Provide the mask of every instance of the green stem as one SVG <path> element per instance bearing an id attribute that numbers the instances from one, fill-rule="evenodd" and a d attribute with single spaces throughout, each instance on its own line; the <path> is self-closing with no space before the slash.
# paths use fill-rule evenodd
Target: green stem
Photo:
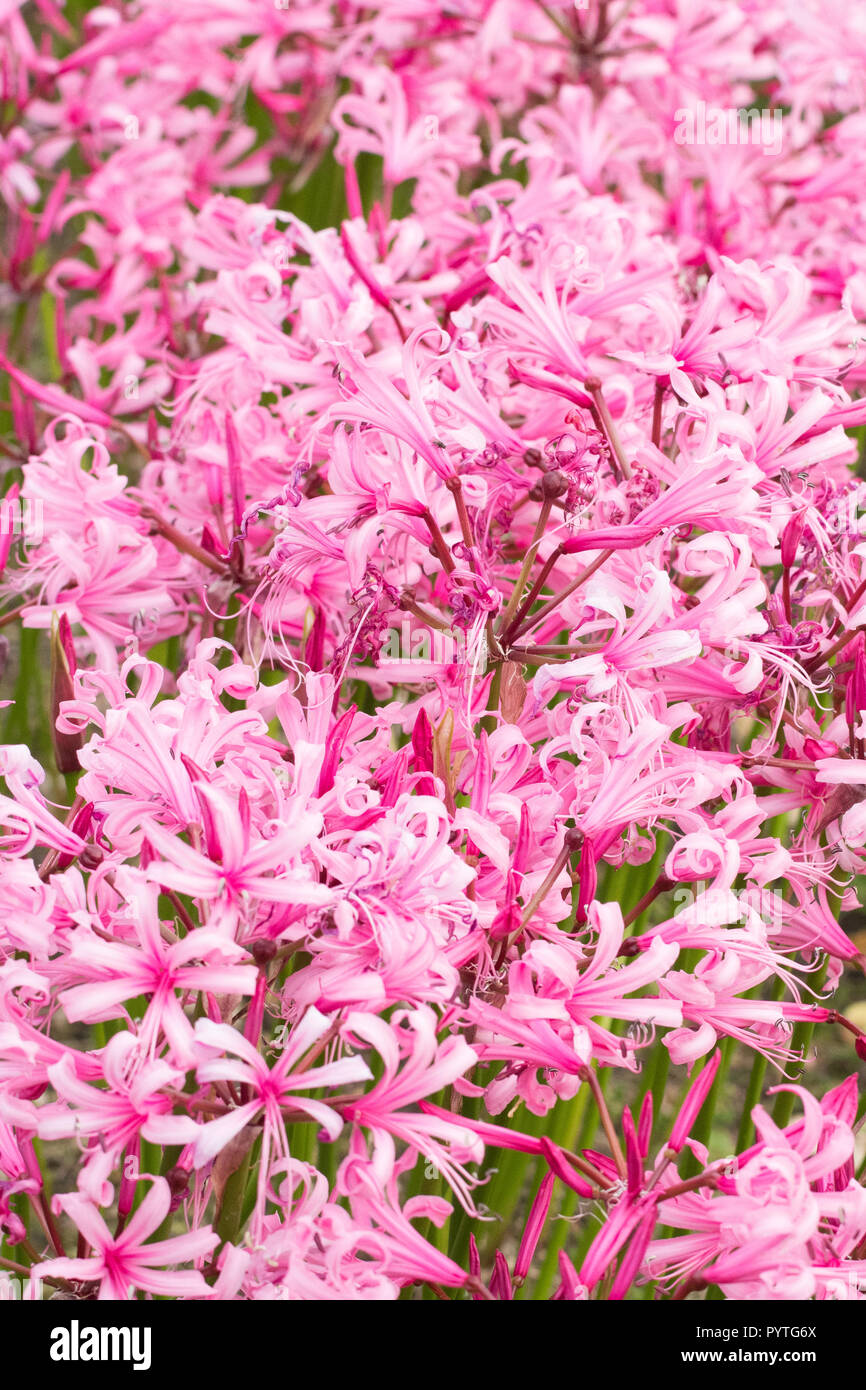
<path id="1" fill-rule="evenodd" d="M 796 1097 L 790 1089 L 777 1093 L 771 1117 L 776 1125 L 783 1128 L 789 1124 L 793 1111 Z M 803 1021 L 795 1025 L 792 1038 L 792 1049 L 802 1056 L 804 1065 L 816 1026 L 813 1022 Z M 825 979 L 827 971 L 826 959 L 814 977 L 815 988 L 819 990 Z"/>
<path id="2" fill-rule="evenodd" d="M 760 1100 L 769 1059 L 756 1052 L 754 1059 L 744 1101 L 735 1147 L 737 1153 L 743 1152 L 753 1141 L 755 1132 L 752 1120 L 752 1111 Z M 777 976 L 773 984 L 770 997 L 774 1001 L 779 1001 L 783 996 L 786 988 L 783 980 Z"/>
<path id="3" fill-rule="evenodd" d="M 247 1184 L 250 1174 L 252 1151 L 250 1147 L 244 1156 L 238 1168 L 229 1175 L 223 1193 L 223 1198 L 218 1219 L 216 1223 L 216 1231 L 222 1240 L 235 1244 L 242 1228 L 243 1207 Z"/>

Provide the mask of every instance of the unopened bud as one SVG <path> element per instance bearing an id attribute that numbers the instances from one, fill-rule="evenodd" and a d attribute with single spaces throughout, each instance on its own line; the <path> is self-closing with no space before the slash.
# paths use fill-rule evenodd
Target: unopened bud
<path id="1" fill-rule="evenodd" d="M 797 515 L 792 516 L 783 529 L 780 539 L 781 560 L 784 567 L 789 568 L 794 564 L 797 552 L 806 522 L 806 512 L 804 511 Z"/>
<path id="2" fill-rule="evenodd" d="M 274 957 L 277 951 L 277 946 L 274 941 L 267 939 L 258 939 L 252 945 L 250 949 L 253 959 L 260 969 L 265 967 Z"/>
<path id="3" fill-rule="evenodd" d="M 820 740 L 810 737 L 806 737 L 803 744 L 803 752 L 806 758 L 813 762 L 823 758 L 834 757 L 838 755 L 839 745 L 829 740 Z"/>
<path id="4" fill-rule="evenodd" d="M 568 489 L 569 481 L 566 475 L 558 469 L 553 469 L 546 473 L 542 479 L 541 484 L 542 493 L 546 499 L 553 500 L 563 495 Z"/>
<path id="5" fill-rule="evenodd" d="M 190 1175 L 188 1170 L 178 1166 L 175 1166 L 168 1171 L 165 1176 L 173 1196 L 177 1196 L 183 1193 L 187 1190 Z"/>
<path id="6" fill-rule="evenodd" d="M 62 703 L 73 699 L 76 664 L 73 641 L 68 617 L 64 614 L 54 620 L 51 637 L 51 700 L 52 734 L 57 768 L 62 774 L 80 771 L 78 752 L 82 745 L 84 735 L 80 732 L 70 734 L 58 730 L 57 723 Z"/>

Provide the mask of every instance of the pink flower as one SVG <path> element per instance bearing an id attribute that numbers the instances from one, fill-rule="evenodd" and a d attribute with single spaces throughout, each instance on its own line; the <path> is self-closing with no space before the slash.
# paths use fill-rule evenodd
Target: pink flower
<path id="1" fill-rule="evenodd" d="M 122 882 L 135 940 L 131 942 L 109 941 L 82 931 L 75 939 L 67 956 L 72 977 L 87 981 L 62 990 L 58 999 L 70 1021 L 92 1021 L 123 1016 L 122 1004 L 144 993 L 150 1000 L 137 1033 L 140 1057 L 153 1056 L 162 1036 L 169 1042 L 175 1057 L 187 1066 L 193 1059 L 193 1033 L 178 996 L 191 989 L 253 993 L 256 972 L 252 966 L 237 962 L 246 953 L 217 929 L 201 928 L 171 943 L 164 938 L 158 913 L 157 891 L 132 871 Z"/>
<path id="2" fill-rule="evenodd" d="M 101 1057 L 101 1070 L 106 1089 L 84 1082 L 76 1074 L 74 1056 L 68 1053 L 48 1069 L 48 1077 L 61 1102 L 42 1106 L 39 1111 L 38 1126 L 41 1138 L 50 1140 L 63 1136 L 98 1135 L 101 1145 L 116 1157 L 121 1149 L 140 1134 L 150 1142 L 165 1144 L 184 1143 L 197 1138 L 197 1126 L 187 1117 L 172 1115 L 173 1099 L 162 1090 L 169 1086 L 181 1089 L 185 1075 L 160 1060 L 139 1065 L 139 1045 L 131 1033 L 120 1033 L 110 1039 Z"/>
<path id="3" fill-rule="evenodd" d="M 150 1190 L 120 1234 L 112 1236 L 103 1218 L 89 1199 L 75 1192 L 56 1197 L 53 1203 L 56 1212 L 64 1212 L 75 1223 L 92 1254 L 79 1258 L 61 1258 L 45 1261 L 34 1267 L 34 1275 L 66 1278 L 82 1284 L 97 1283 L 99 1299 L 129 1300 L 137 1290 L 161 1296 L 187 1298 L 205 1297 L 210 1292 L 203 1276 L 197 1269 L 166 1269 L 167 1264 L 173 1266 L 199 1260 L 217 1246 L 218 1238 L 209 1226 L 149 1244 L 147 1240 L 162 1224 L 169 1211 L 171 1200 L 169 1185 L 163 1178 L 153 1178 Z"/>
<path id="4" fill-rule="evenodd" d="M 403 1141 L 435 1165 L 439 1172 L 448 1180 L 467 1212 L 475 1213 L 469 1190 L 477 1184 L 462 1166 L 467 1161 L 481 1162 L 485 1147 L 473 1130 L 433 1114 L 414 1114 L 406 1108 L 461 1079 L 474 1064 L 478 1055 L 459 1035 L 448 1038 L 440 1046 L 437 1042 L 435 1014 L 428 1008 L 411 1013 L 397 1013 L 388 1025 L 381 1019 L 354 1013 L 346 1018 L 345 1035 L 365 1041 L 376 1049 L 386 1066 L 383 1079 L 360 1099 L 343 1107 L 343 1119 L 369 1129 L 379 1145 L 386 1135 Z M 401 1067 L 401 1048 L 412 1048 Z"/>
<path id="5" fill-rule="evenodd" d="M 305 1071 L 294 1066 L 330 1028 L 328 1020 L 315 1009 L 308 1009 L 295 1028 L 273 1067 L 269 1067 L 266 1061 L 247 1040 L 227 1025 L 215 1023 L 208 1019 L 198 1019 L 195 1032 L 203 1057 L 196 1067 L 197 1078 L 204 1083 L 227 1080 L 249 1086 L 254 1098 L 204 1126 L 196 1142 L 195 1159 L 197 1167 L 207 1163 L 243 1128 L 264 1110 L 265 1132 L 262 1171 L 267 1172 L 269 1147 L 275 1141 L 282 1150 L 285 1146 L 284 1129 L 281 1108 L 284 1104 L 313 1118 L 326 1130 L 332 1141 L 342 1130 L 340 1115 L 326 1103 L 304 1097 L 302 1091 L 367 1080 L 372 1076 L 362 1058 L 348 1056 Z M 231 1054 L 239 1060 L 231 1061 L 224 1056 L 208 1056 L 214 1052 Z"/>
<path id="6" fill-rule="evenodd" d="M 4 483 L 0 519 L 0 1042 L 0 1221 L 21 1262 L 50 1251 L 80 1293 L 299 1301 L 415 1298 L 627 1300 L 646 1278 L 685 1298 L 714 1283 L 730 1299 L 860 1297 L 866 1284 L 866 1205 L 853 1145 L 858 1103 L 852 1079 L 817 1101 L 804 1088 L 740 1117 L 735 1078 L 767 1061 L 820 1083 L 829 1036 L 866 1058 L 866 1034 L 833 1000 L 844 968 L 860 970 L 856 878 L 866 864 L 866 483 L 857 476 L 866 383 L 865 48 L 858 6 L 500 0 L 378 6 L 145 0 L 139 5 L 0 4 L 3 111 L 0 187 L 8 233 L 0 259 Z M 583 1255 L 562 1254 L 559 1195 L 593 1204 Z M 48 1175 L 72 1174 L 59 1208 L 80 1226 L 77 1260 L 48 1204 Z M 723 1125 L 758 1135 L 736 1162 L 709 1158 Z M 636 1121 L 611 1069 L 643 1073 Z M 479 1191 L 489 1178 L 501 1230 L 484 1239 Z M 135 1212 L 138 1162 L 162 1174 Z M 189 1235 L 147 1245 L 169 1215 Z M 652 1156 L 653 1108 L 670 1140 Z"/>

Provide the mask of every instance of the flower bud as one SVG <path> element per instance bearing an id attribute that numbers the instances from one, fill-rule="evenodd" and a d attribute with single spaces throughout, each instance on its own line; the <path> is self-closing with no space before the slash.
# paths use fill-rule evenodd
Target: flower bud
<path id="1" fill-rule="evenodd" d="M 83 733 L 64 733 L 56 727 L 62 703 L 74 697 L 74 677 L 76 666 L 74 647 L 68 617 L 64 614 L 54 620 L 51 637 L 51 694 L 52 734 L 57 768 L 62 773 L 78 772 L 80 768 L 78 753 L 83 741 Z"/>

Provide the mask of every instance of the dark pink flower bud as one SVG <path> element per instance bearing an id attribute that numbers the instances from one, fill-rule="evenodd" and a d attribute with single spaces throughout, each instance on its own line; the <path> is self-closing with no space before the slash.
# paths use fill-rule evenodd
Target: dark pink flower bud
<path id="1" fill-rule="evenodd" d="M 581 1196 L 590 1197 L 593 1193 L 593 1187 L 573 1167 L 568 1161 L 562 1151 L 546 1137 L 542 1137 L 541 1142 L 542 1150 L 552 1172 Z"/>
<path id="2" fill-rule="evenodd" d="M 814 762 L 824 758 L 834 757 L 838 755 L 839 745 L 832 741 L 807 737 L 803 744 L 803 753 L 806 758 Z"/>
<path id="3" fill-rule="evenodd" d="M 783 529 L 780 539 L 781 560 L 783 567 L 790 568 L 794 563 L 800 542 L 806 523 L 807 513 L 804 511 L 791 517 Z"/>
<path id="4" fill-rule="evenodd" d="M 510 1274 L 506 1260 L 501 1251 L 497 1250 L 494 1259 L 494 1272 L 490 1282 L 490 1290 L 496 1298 L 505 1301 L 513 1299 L 513 1288 Z"/>
<path id="5" fill-rule="evenodd" d="M 533 1256 L 543 1229 L 549 1211 L 555 1178 L 555 1174 L 551 1171 L 544 1178 L 537 1191 L 524 1231 L 514 1268 L 514 1278 L 524 1280 L 529 1272 Z"/>
<path id="6" fill-rule="evenodd" d="M 652 1092 L 648 1090 L 643 1099 L 638 1124 L 638 1145 L 641 1155 L 645 1158 L 648 1153 L 651 1141 L 653 1122 L 653 1109 L 654 1109 Z"/>
<path id="7" fill-rule="evenodd" d="M 622 1122 L 626 1151 L 627 1176 L 628 1190 L 632 1195 L 636 1195 L 640 1190 L 643 1182 L 643 1164 L 636 1130 L 631 1112 L 627 1105 L 623 1111 Z"/>
<path id="8" fill-rule="evenodd" d="M 74 678 L 76 667 L 76 660 L 70 625 L 65 613 L 56 620 L 52 631 L 51 648 L 52 736 L 58 770 L 63 773 L 79 772 L 78 754 L 83 742 L 82 732 L 68 733 L 58 729 L 57 724 L 63 702 L 74 698 Z"/>
<path id="9" fill-rule="evenodd" d="M 866 710 L 866 656 L 864 656 L 864 634 L 860 631 L 854 640 L 853 647 L 853 667 L 846 685 L 846 720 L 852 726 L 858 722 L 862 712 Z"/>
<path id="10" fill-rule="evenodd" d="M 670 1136 L 668 1147 L 676 1153 L 680 1152 L 689 1136 L 695 1121 L 711 1089 L 721 1062 L 721 1052 L 718 1048 L 705 1065 L 690 1088 L 681 1107 Z"/>

